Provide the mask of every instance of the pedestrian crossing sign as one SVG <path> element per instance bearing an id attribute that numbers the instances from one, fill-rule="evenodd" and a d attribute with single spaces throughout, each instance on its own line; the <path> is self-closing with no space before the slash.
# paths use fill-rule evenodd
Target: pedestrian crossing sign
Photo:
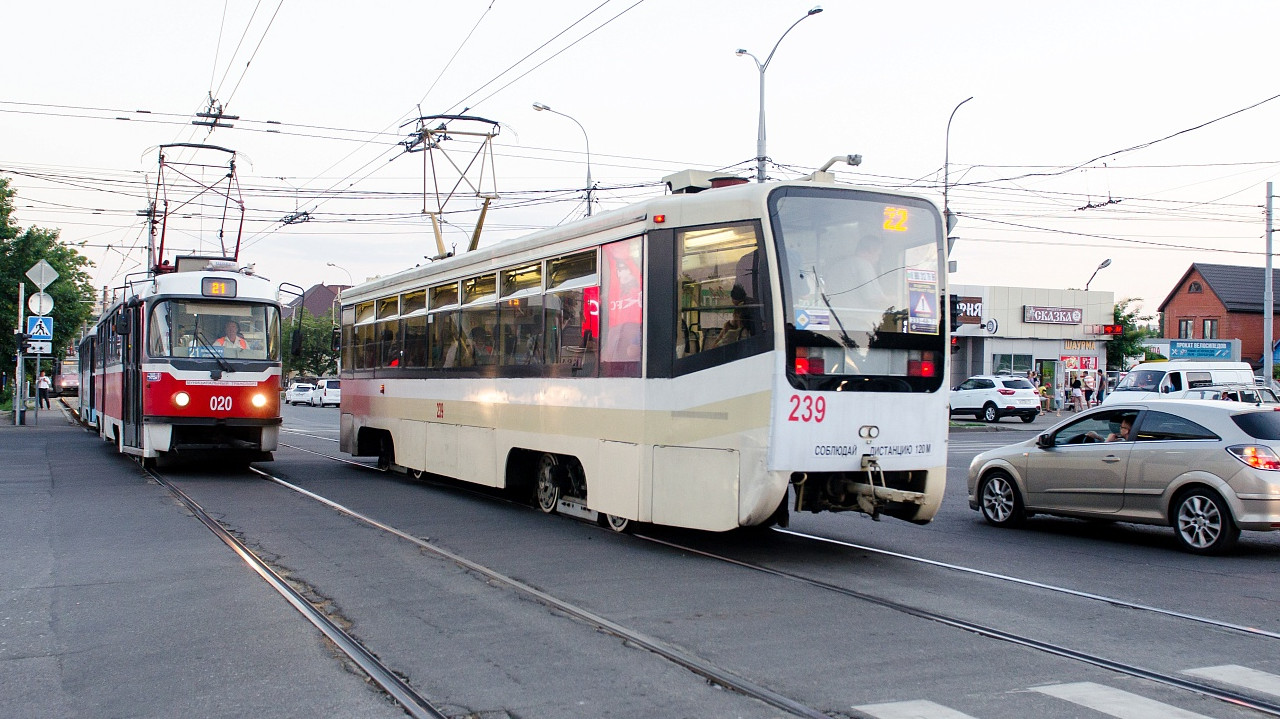
<path id="1" fill-rule="evenodd" d="M 27 336 L 29 340 L 44 341 L 51 341 L 53 330 L 53 318 L 45 316 L 32 316 L 27 318 Z"/>

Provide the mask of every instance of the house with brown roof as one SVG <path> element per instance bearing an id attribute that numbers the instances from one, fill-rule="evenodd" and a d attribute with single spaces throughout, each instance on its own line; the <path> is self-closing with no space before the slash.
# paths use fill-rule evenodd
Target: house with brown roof
<path id="1" fill-rule="evenodd" d="M 1241 343 L 1241 359 L 1251 364 L 1255 369 L 1261 367 L 1263 355 L 1263 318 L 1264 268 L 1197 263 L 1193 263 L 1159 306 L 1163 319 L 1164 337 L 1168 339 L 1239 339 Z M 1280 298 L 1280 272 L 1274 272 L 1272 280 L 1274 297 Z M 1280 339 L 1280 325 L 1273 324 L 1274 339 Z"/>

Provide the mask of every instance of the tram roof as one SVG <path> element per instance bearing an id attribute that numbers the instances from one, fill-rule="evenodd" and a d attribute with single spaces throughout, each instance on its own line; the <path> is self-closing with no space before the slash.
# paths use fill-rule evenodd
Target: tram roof
<path id="1" fill-rule="evenodd" d="M 817 182 L 809 180 L 794 180 L 780 182 L 746 183 L 704 190 L 696 193 L 665 194 L 582 219 L 404 270 L 344 289 L 341 294 L 342 305 L 346 305 L 421 287 L 428 278 L 439 276 L 443 282 L 450 274 L 459 276 L 499 269 L 539 256 L 568 254 L 580 249 L 631 236 L 643 231 L 670 226 L 674 227 L 762 216 L 769 193 L 781 187 L 818 187 L 872 192 L 932 201 L 923 195 L 881 188 L 833 182 Z M 666 215 L 666 221 L 661 225 L 654 222 L 654 215 Z"/>

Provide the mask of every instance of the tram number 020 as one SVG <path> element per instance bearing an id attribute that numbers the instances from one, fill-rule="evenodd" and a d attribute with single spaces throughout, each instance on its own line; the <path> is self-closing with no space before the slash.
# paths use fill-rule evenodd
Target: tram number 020
<path id="1" fill-rule="evenodd" d="M 231 396 L 210 396 L 210 411 L 231 411 L 233 404 L 233 400 Z"/>
<path id="2" fill-rule="evenodd" d="M 788 422 L 819 423 L 825 419 L 826 407 L 826 402 L 823 396 L 816 397 L 809 395 L 804 396 L 792 395 L 789 400 L 791 410 L 788 416 Z"/>

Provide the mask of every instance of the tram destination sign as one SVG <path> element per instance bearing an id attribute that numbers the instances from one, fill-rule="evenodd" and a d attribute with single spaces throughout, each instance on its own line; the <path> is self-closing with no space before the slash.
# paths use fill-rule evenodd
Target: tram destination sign
<path id="1" fill-rule="evenodd" d="M 1083 319 L 1083 308 L 1044 307 L 1024 305 L 1024 323 L 1074 324 L 1081 324 Z"/>

